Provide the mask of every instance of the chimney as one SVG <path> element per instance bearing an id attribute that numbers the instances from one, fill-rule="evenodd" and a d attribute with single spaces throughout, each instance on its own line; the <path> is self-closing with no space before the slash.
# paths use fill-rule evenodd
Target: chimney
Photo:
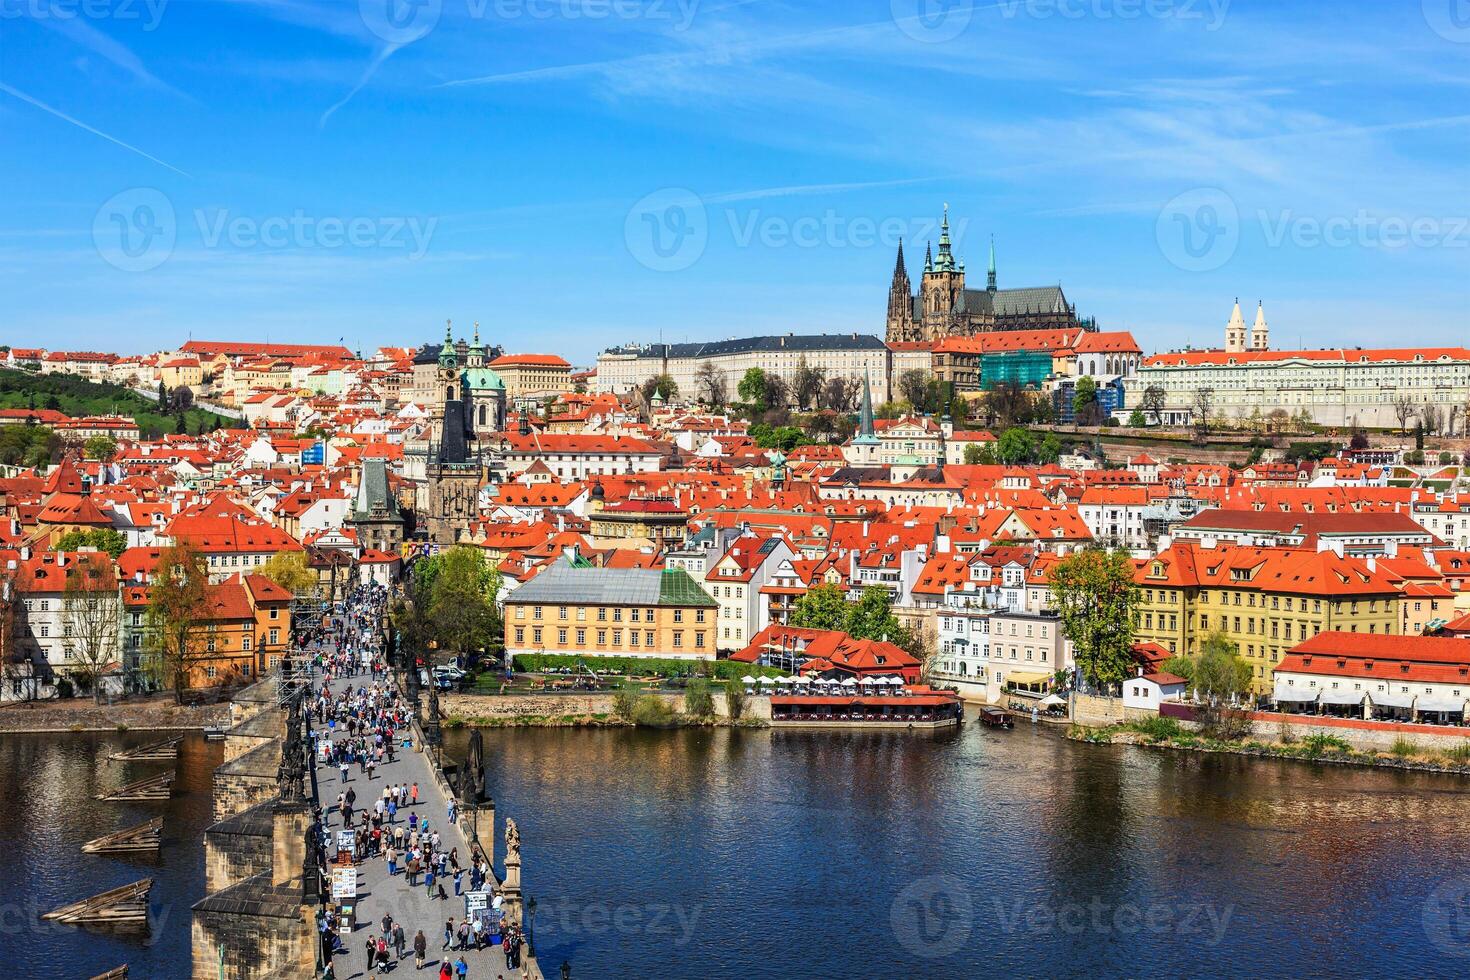
<path id="1" fill-rule="evenodd" d="M 134 571 L 133 579 L 135 583 L 141 585 L 143 582 L 143 573 L 141 569 Z"/>
<path id="2" fill-rule="evenodd" d="M 31 550 L 29 546 L 22 546 L 20 549 L 20 559 L 23 561 L 28 561 L 31 557 Z"/>

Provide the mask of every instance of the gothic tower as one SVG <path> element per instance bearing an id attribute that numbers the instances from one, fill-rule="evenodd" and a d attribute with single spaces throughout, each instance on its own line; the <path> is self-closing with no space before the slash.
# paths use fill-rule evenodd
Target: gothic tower
<path id="1" fill-rule="evenodd" d="M 902 242 L 900 241 L 897 252 L 897 258 L 888 300 L 886 338 L 890 343 L 917 340 L 917 325 L 914 321 L 912 287 L 905 265 Z"/>
<path id="2" fill-rule="evenodd" d="M 1246 351 L 1246 330 L 1240 305 L 1237 297 L 1231 318 L 1226 327 L 1225 344 L 1226 353 L 1241 352 Z"/>
<path id="3" fill-rule="evenodd" d="M 1264 351 L 1269 349 L 1268 339 L 1269 329 L 1265 318 L 1263 305 L 1263 301 L 1258 303 L 1258 309 L 1250 337 L 1250 350 L 1255 351 Z"/>
<path id="4" fill-rule="evenodd" d="M 428 498 L 427 528 L 429 539 L 436 544 L 447 545 L 458 541 L 478 514 L 478 496 L 483 474 L 479 453 L 468 412 L 465 379 L 447 321 L 445 341 L 440 351 L 437 382 L 444 395 L 442 406 L 435 409 L 434 434 L 427 462 Z"/>
<path id="5" fill-rule="evenodd" d="M 938 254 L 931 259 L 926 256 L 926 267 L 921 286 L 925 338 L 949 335 L 952 311 L 963 309 L 964 275 L 964 264 L 957 261 L 952 253 L 946 203 L 941 227 Z"/>

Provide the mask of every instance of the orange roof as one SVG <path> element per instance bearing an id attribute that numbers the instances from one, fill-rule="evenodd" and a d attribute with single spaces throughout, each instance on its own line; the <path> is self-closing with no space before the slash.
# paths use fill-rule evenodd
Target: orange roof
<path id="1" fill-rule="evenodd" d="M 491 367 L 516 366 L 571 367 L 570 363 L 560 356 L 549 354 L 513 354 L 501 356 L 489 362 Z"/>

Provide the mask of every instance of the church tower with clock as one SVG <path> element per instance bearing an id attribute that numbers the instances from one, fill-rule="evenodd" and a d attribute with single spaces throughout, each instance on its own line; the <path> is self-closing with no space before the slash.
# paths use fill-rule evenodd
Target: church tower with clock
<path id="1" fill-rule="evenodd" d="M 451 545 L 462 539 L 479 512 L 478 497 L 484 478 L 484 470 L 469 408 L 470 398 L 467 379 L 447 322 L 445 340 L 440 352 L 436 378 L 444 396 L 441 405 L 436 406 L 433 419 L 433 432 L 427 461 L 428 507 L 426 526 L 429 542 L 440 545 Z"/>

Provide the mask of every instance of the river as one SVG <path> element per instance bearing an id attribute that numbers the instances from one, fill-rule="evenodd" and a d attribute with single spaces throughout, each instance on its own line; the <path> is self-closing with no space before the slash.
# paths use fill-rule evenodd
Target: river
<path id="1" fill-rule="evenodd" d="M 128 962 L 133 978 L 187 977 L 190 972 L 190 906 L 203 895 L 204 858 L 202 835 L 211 820 L 211 777 L 222 756 L 222 743 L 209 743 L 197 732 L 185 736 L 176 762 L 108 762 L 110 753 L 163 738 L 165 733 L 132 732 L 113 734 L 0 734 L 0 797 L 5 803 L 4 819 L 0 821 L 0 931 L 6 939 L 0 977 L 90 977 Z M 92 931 L 40 921 L 39 915 L 56 907 L 151 875 L 152 933 L 141 937 Z M 80 847 L 86 841 L 163 815 L 165 819 L 158 855 L 124 857 L 81 854 Z M 115 803 L 92 800 L 92 796 L 163 771 L 175 765 L 174 796 L 166 802 Z"/>
<path id="2" fill-rule="evenodd" d="M 943 734 L 726 730 L 647 731 L 546 729 L 485 731 L 490 793 L 521 826 L 527 891 L 537 897 L 536 947 L 549 976 L 567 959 L 576 978 L 843 978 L 1025 976 L 1421 976 L 1464 972 L 1470 951 L 1470 849 L 1465 833 L 1470 786 L 1455 777 L 1071 743 L 1052 730 L 985 731 L 972 724 Z M 451 732 L 451 750 L 463 744 L 465 732 Z"/>
<path id="3" fill-rule="evenodd" d="M 1470 953 L 1470 847 L 1464 831 L 1470 785 L 1454 777 L 1070 743 L 1050 730 L 983 731 L 972 725 L 940 734 L 682 730 L 497 729 L 484 732 L 491 793 L 522 826 L 527 891 L 538 899 L 535 944 L 550 977 L 568 959 L 577 978 L 971 978 L 979 976 L 1437 976 L 1463 972 Z M 91 795 L 159 770 L 165 763 L 108 763 L 107 753 L 158 736 L 126 735 L 0 735 L 0 788 L 8 810 L 0 828 L 0 924 L 6 938 L 6 976 L 89 976 L 127 961 L 136 977 L 184 977 L 189 969 L 189 907 L 203 892 L 202 830 L 210 822 L 208 788 L 220 745 L 187 736 L 177 766 L 176 796 L 166 804 L 100 803 Z M 144 941 L 37 923 L 40 911 L 146 875 L 155 876 L 153 935 Z M 81 855 L 82 841 L 165 813 L 165 846 L 157 860 Z M 449 754 L 461 754 L 468 734 L 451 731 Z"/>

